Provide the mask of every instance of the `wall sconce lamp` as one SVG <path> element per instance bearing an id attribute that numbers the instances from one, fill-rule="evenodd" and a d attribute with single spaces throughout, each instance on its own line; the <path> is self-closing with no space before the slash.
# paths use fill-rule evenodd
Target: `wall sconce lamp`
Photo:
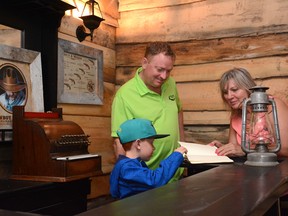
<path id="1" fill-rule="evenodd" d="M 241 146 L 243 151 L 247 153 L 247 159 L 245 163 L 246 165 L 255 166 L 274 166 L 278 164 L 277 157 L 276 153 L 281 149 L 280 133 L 279 129 L 277 112 L 276 105 L 273 98 L 269 98 L 268 94 L 266 93 L 267 87 L 256 86 L 250 89 L 252 92 L 249 98 L 244 100 L 242 111 L 242 123 Z M 268 116 L 268 106 L 272 104 L 272 109 L 274 124 L 273 128 Z M 250 115 L 250 125 L 246 125 L 247 115 L 247 110 L 249 104 L 251 112 Z"/>
<path id="2" fill-rule="evenodd" d="M 79 41 L 82 42 L 88 36 L 92 37 L 91 38 L 91 42 L 93 39 L 93 34 L 94 30 L 98 28 L 101 22 L 104 20 L 100 8 L 99 4 L 96 1 L 92 0 L 88 0 L 85 4 L 80 18 L 83 20 L 84 26 L 82 25 L 78 26 L 76 30 L 76 35 Z M 83 16 L 83 14 L 85 10 L 86 5 L 88 5 L 89 9 L 89 12 L 92 13 L 91 15 Z M 95 6 L 99 9 L 96 10 L 99 10 L 101 17 L 99 17 L 94 14 Z M 90 33 L 86 33 L 85 28 L 85 27 L 89 29 L 90 31 Z"/>

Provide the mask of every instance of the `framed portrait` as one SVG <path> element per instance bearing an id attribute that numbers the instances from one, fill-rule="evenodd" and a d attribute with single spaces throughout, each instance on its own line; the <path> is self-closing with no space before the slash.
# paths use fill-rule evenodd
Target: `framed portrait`
<path id="1" fill-rule="evenodd" d="M 58 44 L 58 84 L 57 99 L 58 103 L 84 104 L 88 104 L 103 105 L 103 51 L 93 48 L 61 39 L 59 39 Z"/>
<path id="2" fill-rule="evenodd" d="M 12 129 L 12 110 L 13 106 L 18 105 L 25 106 L 25 111 L 38 112 L 44 112 L 43 90 L 42 77 L 41 60 L 41 56 L 39 52 L 37 52 L 25 49 L 13 47 L 5 45 L 0 45 L 0 125 L 2 129 Z"/>

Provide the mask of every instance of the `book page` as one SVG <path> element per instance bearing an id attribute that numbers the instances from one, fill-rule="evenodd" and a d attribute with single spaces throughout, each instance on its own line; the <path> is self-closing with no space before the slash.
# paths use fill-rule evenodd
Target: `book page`
<path id="1" fill-rule="evenodd" d="M 233 163 L 233 160 L 226 156 L 218 156 L 215 152 L 215 151 L 217 148 L 218 147 L 202 144 L 191 143 L 185 142 L 179 142 L 180 145 L 184 147 L 188 150 L 187 155 L 187 157 L 191 164 L 213 163 Z"/>

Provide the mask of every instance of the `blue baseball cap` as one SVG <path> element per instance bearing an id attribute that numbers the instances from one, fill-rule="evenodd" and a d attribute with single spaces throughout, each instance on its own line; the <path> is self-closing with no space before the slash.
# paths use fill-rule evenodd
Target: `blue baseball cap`
<path id="1" fill-rule="evenodd" d="M 145 119 L 141 119 L 137 118 L 138 119 L 134 119 L 128 120 L 121 124 L 119 129 L 116 132 L 120 140 L 121 144 L 123 144 L 134 141 L 138 139 L 154 138 L 155 139 L 163 138 L 169 136 L 169 134 L 157 134 L 155 129 L 151 121 Z"/>

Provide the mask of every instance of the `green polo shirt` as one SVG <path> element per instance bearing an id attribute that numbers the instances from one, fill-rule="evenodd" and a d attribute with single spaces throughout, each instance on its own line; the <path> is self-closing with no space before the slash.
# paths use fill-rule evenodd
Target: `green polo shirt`
<path id="1" fill-rule="evenodd" d="M 154 92 L 147 88 L 147 87 L 139 75 L 143 68 L 139 68 L 136 73 L 134 78 L 125 83 L 117 92 L 113 101 L 112 108 L 112 137 L 117 137 L 116 131 L 123 122 L 129 119 L 138 118 L 143 118 L 151 120 L 158 134 L 171 134 L 168 137 L 160 139 L 155 139 L 154 144 L 155 150 L 151 159 L 146 164 L 152 169 L 157 168 L 162 160 L 166 158 L 178 147 L 179 135 L 178 113 L 181 108 L 181 106 L 175 81 L 170 76 L 162 86 L 162 91 L 161 95 Z M 178 170 L 174 177 L 171 181 L 177 180 L 182 173 L 183 169 L 178 169 Z"/>

